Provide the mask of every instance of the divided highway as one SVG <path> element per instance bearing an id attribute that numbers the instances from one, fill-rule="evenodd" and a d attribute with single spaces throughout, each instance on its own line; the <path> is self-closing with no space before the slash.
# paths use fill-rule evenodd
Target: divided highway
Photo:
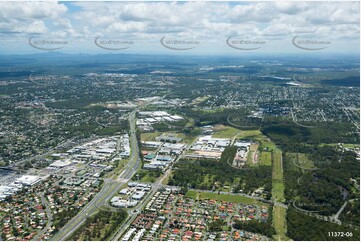
<path id="1" fill-rule="evenodd" d="M 130 131 L 131 158 L 124 170 L 119 176 L 116 181 L 109 179 L 104 179 L 104 184 L 101 190 L 83 209 L 64 226 L 60 229 L 58 233 L 53 236 L 51 240 L 56 241 L 62 241 L 66 240 L 85 222 L 86 218 L 97 212 L 98 208 L 98 204 L 106 204 L 129 179 L 134 175 L 141 164 L 141 161 L 139 155 L 139 151 L 138 142 L 136 136 L 136 109 L 129 115 Z"/>

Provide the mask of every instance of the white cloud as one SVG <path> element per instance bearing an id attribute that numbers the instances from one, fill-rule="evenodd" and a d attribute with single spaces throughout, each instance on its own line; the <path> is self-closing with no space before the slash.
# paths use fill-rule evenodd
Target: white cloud
<path id="1" fill-rule="evenodd" d="M 37 20 L 33 22 L 26 28 L 25 32 L 31 34 L 42 34 L 47 32 L 47 28 L 45 27 L 44 22 L 40 20 Z"/>
<path id="2" fill-rule="evenodd" d="M 38 2 L 33 1 L 29 2 L 0 2 L 0 19 L 37 19 L 52 18 L 54 19 L 66 13 L 67 9 L 65 5 L 54 2 L 47 1 L 45 2 Z"/>
<path id="3" fill-rule="evenodd" d="M 231 36 L 267 40 L 287 40 L 295 36 L 306 34 L 321 38 L 344 39 L 359 39 L 360 24 L 359 2 L 231 2 L 128 2 L 69 2 L 65 4 L 54 2 L 0 2 L 0 33 L 2 39 L 16 38 L 20 36 L 27 37 L 33 34 L 44 34 L 58 38 L 72 38 L 89 42 L 97 36 L 119 36 L 147 41 L 157 41 L 164 36 L 180 36 L 185 38 L 212 39 L 219 39 Z M 76 6 L 76 10 L 72 11 L 72 6 Z"/>

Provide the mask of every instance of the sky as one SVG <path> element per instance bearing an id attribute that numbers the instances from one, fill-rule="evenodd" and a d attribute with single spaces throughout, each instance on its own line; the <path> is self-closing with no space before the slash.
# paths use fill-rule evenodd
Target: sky
<path id="1" fill-rule="evenodd" d="M 22 54 L 58 51 L 65 53 L 152 53 L 246 55 L 256 53 L 347 53 L 360 55 L 360 2 L 198 2 L 97 2 L 61 2 L 51 1 L 33 2 L 0 2 L 0 54 Z"/>

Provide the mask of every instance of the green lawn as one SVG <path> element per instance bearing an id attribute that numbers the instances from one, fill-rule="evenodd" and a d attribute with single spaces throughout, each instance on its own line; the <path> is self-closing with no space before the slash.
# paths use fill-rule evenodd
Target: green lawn
<path id="1" fill-rule="evenodd" d="M 237 195 L 221 194 L 205 192 L 188 191 L 186 194 L 186 196 L 191 198 L 198 199 L 212 199 L 220 201 L 225 201 L 237 203 L 253 204 L 262 205 L 268 205 L 254 199 L 242 196 Z"/>
<path id="2" fill-rule="evenodd" d="M 289 240 L 289 239 L 286 235 L 287 228 L 286 219 L 286 209 L 282 207 L 278 206 L 274 206 L 273 211 L 273 225 L 275 229 L 277 234 L 275 236 L 274 234 L 274 239 L 278 241 L 285 240 Z"/>

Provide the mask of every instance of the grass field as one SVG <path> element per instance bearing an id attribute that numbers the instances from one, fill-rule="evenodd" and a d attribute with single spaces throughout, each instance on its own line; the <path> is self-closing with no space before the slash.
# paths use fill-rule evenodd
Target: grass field
<path id="1" fill-rule="evenodd" d="M 197 135 L 190 134 L 180 133 L 176 133 L 176 136 L 181 138 L 184 139 L 180 142 L 190 144 L 194 141 L 197 136 Z"/>
<path id="2" fill-rule="evenodd" d="M 215 138 L 233 138 L 233 136 L 238 135 L 236 134 L 240 132 L 240 130 L 229 126 L 221 125 L 216 125 L 214 128 L 215 132 L 212 136 Z"/>
<path id="3" fill-rule="evenodd" d="M 202 97 L 198 97 L 192 101 L 193 106 L 194 105 L 202 102 L 207 100 L 208 99 L 210 98 L 208 96 L 204 96 Z"/>
<path id="4" fill-rule="evenodd" d="M 162 183 L 163 185 L 167 185 L 169 181 L 169 180 L 173 175 L 174 171 L 171 171 L 169 175 L 163 179 Z"/>
<path id="5" fill-rule="evenodd" d="M 271 166 L 272 164 L 272 154 L 271 152 L 263 151 L 262 151 L 260 155 L 259 162 L 257 162 L 261 165 Z"/>
<path id="6" fill-rule="evenodd" d="M 195 123 L 194 119 L 190 118 L 187 123 L 186 122 L 185 128 L 194 127 Z"/>
<path id="7" fill-rule="evenodd" d="M 262 134 L 259 130 L 242 130 L 238 136 L 237 137 L 237 138 L 242 139 L 249 139 L 257 141 L 260 143 L 260 147 L 259 145 L 260 150 L 269 151 L 276 149 L 276 145 L 266 136 Z M 267 150 L 264 150 L 265 149 Z"/>
<path id="8" fill-rule="evenodd" d="M 155 182 L 157 178 L 149 175 L 149 173 L 148 173 L 138 181 L 143 182 Z"/>
<path id="9" fill-rule="evenodd" d="M 118 177 L 121 173 L 122 172 L 124 167 L 129 161 L 129 159 L 122 159 L 118 161 L 118 166 L 115 168 L 110 172 L 105 175 L 107 177 L 114 178 L 114 179 Z"/>
<path id="10" fill-rule="evenodd" d="M 289 239 L 286 235 L 287 228 L 286 219 L 286 209 L 282 207 L 278 206 L 274 206 L 273 211 L 273 225 L 275 229 L 277 234 L 274 237 L 274 239 L 280 241 L 289 240 Z"/>
<path id="11" fill-rule="evenodd" d="M 191 198 L 198 199 L 212 199 L 220 201 L 225 201 L 237 203 L 253 204 L 262 205 L 268 205 L 254 199 L 242 196 L 225 194 L 221 194 L 205 192 L 188 191 L 186 194 L 186 196 Z"/>
<path id="12" fill-rule="evenodd" d="M 282 151 L 277 148 L 275 148 L 272 154 L 272 161 L 273 159 L 272 166 L 272 200 L 279 202 L 285 202 L 284 194 L 285 184 L 284 186 L 283 175 L 282 152 Z M 274 237 L 277 240 L 289 240 L 286 236 L 286 209 L 282 207 L 278 206 L 274 206 L 273 213 L 273 224 L 277 233 Z"/>
<path id="13" fill-rule="evenodd" d="M 303 167 L 307 169 L 314 168 L 314 164 L 312 160 L 309 160 L 306 154 L 298 153 L 296 155 L 296 162 L 295 160 L 296 164 L 297 164 L 301 167 Z"/>
<path id="14" fill-rule="evenodd" d="M 156 137 L 160 136 L 162 133 L 173 134 L 178 137 L 184 139 L 180 142 L 184 142 L 189 144 L 192 143 L 197 136 L 198 135 L 188 134 L 182 133 L 178 131 L 172 131 L 162 132 L 154 131 L 156 132 L 142 133 L 141 134 L 141 140 L 144 141 L 154 141 Z"/>
<path id="15" fill-rule="evenodd" d="M 358 144 L 343 144 L 343 147 L 346 148 L 358 148 L 361 146 Z M 320 143 L 319 145 L 320 147 L 331 146 L 339 146 L 339 144 L 337 143 Z"/>
<path id="16" fill-rule="evenodd" d="M 273 164 L 272 179 L 279 181 L 282 181 L 283 179 L 283 175 L 282 158 L 282 152 L 278 149 L 276 149 L 273 153 L 272 157 L 273 159 Z"/>
<path id="17" fill-rule="evenodd" d="M 272 197 L 275 201 L 282 202 L 285 200 L 284 197 L 284 191 L 283 174 L 282 155 L 282 151 L 276 148 L 272 155 L 273 162 L 272 171 Z"/>
<path id="18" fill-rule="evenodd" d="M 144 141 L 154 141 L 154 139 L 160 135 L 161 135 L 161 132 L 157 132 L 157 131 L 155 132 L 141 133 L 141 140 Z"/>
<path id="19" fill-rule="evenodd" d="M 284 195 L 284 191 L 285 187 L 283 182 L 275 181 L 273 181 L 272 184 L 272 199 L 278 202 L 284 202 L 285 200 Z"/>
<path id="20" fill-rule="evenodd" d="M 152 171 L 147 170 L 143 169 L 142 169 L 138 171 L 132 179 L 135 179 L 136 181 L 143 182 L 150 182 L 152 183 L 156 181 L 159 177 L 160 173 L 158 174 Z M 137 179 L 137 175 L 138 173 L 141 178 L 138 181 Z"/>
<path id="21" fill-rule="evenodd" d="M 358 144 L 343 144 L 344 148 L 360 148 L 360 145 Z"/>

